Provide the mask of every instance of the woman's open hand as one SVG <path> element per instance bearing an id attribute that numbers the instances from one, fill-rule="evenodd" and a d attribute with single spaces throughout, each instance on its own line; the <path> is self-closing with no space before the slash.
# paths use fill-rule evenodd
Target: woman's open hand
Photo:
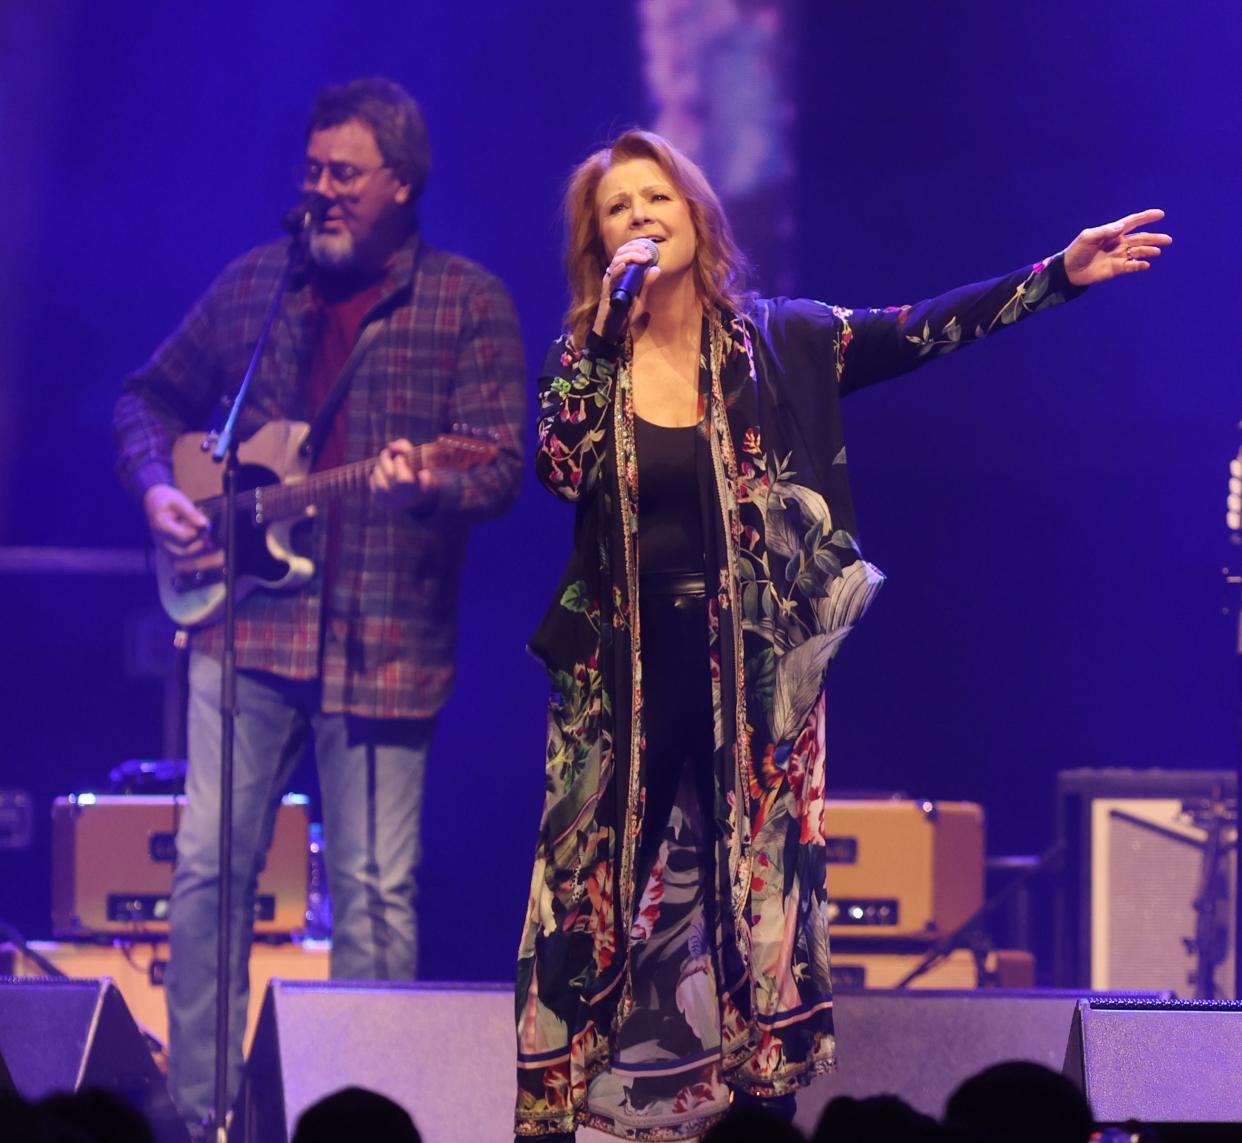
<path id="1" fill-rule="evenodd" d="M 1128 215 L 1110 224 L 1083 230 L 1064 252 L 1064 264 L 1069 281 L 1076 286 L 1088 286 L 1123 275 L 1150 269 L 1151 261 L 1160 255 L 1162 248 L 1171 245 L 1173 239 L 1167 234 L 1147 231 L 1143 228 L 1162 219 L 1165 213 L 1158 208 Z"/>

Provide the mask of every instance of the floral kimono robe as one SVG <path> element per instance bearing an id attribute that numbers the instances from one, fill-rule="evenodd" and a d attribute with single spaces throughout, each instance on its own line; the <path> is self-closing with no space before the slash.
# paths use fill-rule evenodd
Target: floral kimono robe
<path id="1" fill-rule="evenodd" d="M 1074 295 L 1060 257 L 911 306 L 856 311 L 806 300 L 759 299 L 744 316 L 721 310 L 704 318 L 697 462 L 708 571 L 708 641 L 714 724 L 714 810 L 700 811 L 679 794 L 669 821 L 644 821 L 645 758 L 638 536 L 638 470 L 627 354 L 592 334 L 580 349 L 566 336 L 553 345 L 542 381 L 537 472 L 550 491 L 576 505 L 575 542 L 569 565 L 530 647 L 547 666 L 551 683 L 544 806 L 517 973 L 518 1090 L 515 1133 L 535 1137 L 590 1125 L 624 1139 L 659 1140 L 696 1137 L 727 1110 L 731 1088 L 760 1096 L 781 1096 L 835 1066 L 825 836 L 825 672 L 841 641 L 867 608 L 884 577 L 860 556 L 847 477 L 839 398 L 856 388 L 904 372 Z M 648 830 L 661 833 L 657 861 L 640 885 L 635 857 Z"/>

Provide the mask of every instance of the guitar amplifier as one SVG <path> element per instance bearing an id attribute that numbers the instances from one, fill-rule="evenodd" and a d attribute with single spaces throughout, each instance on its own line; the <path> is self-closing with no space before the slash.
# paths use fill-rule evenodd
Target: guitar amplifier
<path id="1" fill-rule="evenodd" d="M 827 881 L 831 935 L 877 938 L 936 939 L 954 930 L 982 906 L 984 895 L 984 818 L 982 808 L 974 803 L 882 800 L 827 800 L 824 816 L 829 865 Z"/>
<path id="2" fill-rule="evenodd" d="M 1057 826 L 1065 854 L 1063 872 L 1056 885 L 1054 982 L 1061 988 L 1094 987 L 1107 990 L 1146 988 L 1190 994 L 1196 990 L 1189 980 L 1198 960 L 1185 943 L 1198 935 L 1194 903 L 1201 891 L 1210 838 L 1200 813 L 1212 804 L 1237 804 L 1237 776 L 1231 771 L 1104 768 L 1060 771 L 1057 778 Z M 1224 894 L 1214 902 L 1223 959 L 1214 968 L 1218 994 L 1235 995 L 1234 924 L 1237 892 L 1236 817 L 1222 821 L 1219 884 Z"/>
<path id="3" fill-rule="evenodd" d="M 1215 908 L 1217 949 L 1210 992 L 1196 986 L 1197 956 L 1192 947 L 1199 930 L 1195 903 L 1202 890 L 1208 835 L 1179 798 L 1095 798 L 1091 805 L 1091 988 L 1098 991 L 1169 990 L 1185 995 L 1232 996 L 1234 990 L 1236 849 L 1237 824 L 1226 825 L 1220 838 L 1221 864 Z"/>
<path id="4" fill-rule="evenodd" d="M 168 915 L 177 825 L 186 800 L 182 797 L 139 795 L 114 796 L 83 794 L 54 800 L 52 814 L 52 925 L 56 938 L 81 939 L 109 935 L 158 935 L 168 933 Z M 287 795 L 277 810 L 272 842 L 263 872 L 259 876 L 253 931 L 262 934 L 289 934 L 306 928 L 308 876 L 308 802 L 303 795 Z"/>
<path id="5" fill-rule="evenodd" d="M 1035 964 L 1033 955 L 1025 950 L 995 950 L 988 952 L 980 965 L 969 949 L 956 949 L 905 987 L 917 989 L 948 989 L 959 990 L 993 987 L 1012 989 L 1026 989 L 1035 987 Z M 834 991 L 894 988 L 924 960 L 924 950 L 901 947 L 893 951 L 880 951 L 872 941 L 865 950 L 848 947 L 843 939 L 832 947 L 831 974 Z"/>

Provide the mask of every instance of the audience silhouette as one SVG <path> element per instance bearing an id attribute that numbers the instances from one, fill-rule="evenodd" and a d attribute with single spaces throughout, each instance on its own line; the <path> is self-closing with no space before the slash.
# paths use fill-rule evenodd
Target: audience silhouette
<path id="1" fill-rule="evenodd" d="M 991 1066 L 962 1083 L 950 1098 L 946 1107 L 945 1122 L 971 1140 L 980 1143 L 1044 1143 L 1053 1139 L 1059 1143 L 1087 1143 L 1095 1127 L 1089 1101 L 1067 1077 L 1040 1064 L 1026 1061 L 1010 1061 Z"/>
<path id="2" fill-rule="evenodd" d="M 291 1143 L 338 1143 L 351 1138 L 373 1143 L 421 1143 L 421 1137 L 408 1113 L 397 1103 L 384 1095 L 359 1087 L 347 1087 L 325 1097 L 305 1110 L 299 1118 Z"/>

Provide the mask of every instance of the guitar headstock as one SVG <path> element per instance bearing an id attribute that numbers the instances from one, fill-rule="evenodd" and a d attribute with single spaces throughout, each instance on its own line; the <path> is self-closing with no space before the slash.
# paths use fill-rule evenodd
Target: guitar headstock
<path id="1" fill-rule="evenodd" d="M 1230 463 L 1230 474 L 1227 500 L 1226 523 L 1231 532 L 1231 539 L 1236 543 L 1242 543 L 1242 447 L 1240 447 L 1237 455 Z"/>
<path id="2" fill-rule="evenodd" d="M 438 434 L 432 446 L 436 467 L 464 470 L 488 463 L 495 459 L 499 452 L 498 438 L 496 434 L 454 423 L 451 432 Z"/>

